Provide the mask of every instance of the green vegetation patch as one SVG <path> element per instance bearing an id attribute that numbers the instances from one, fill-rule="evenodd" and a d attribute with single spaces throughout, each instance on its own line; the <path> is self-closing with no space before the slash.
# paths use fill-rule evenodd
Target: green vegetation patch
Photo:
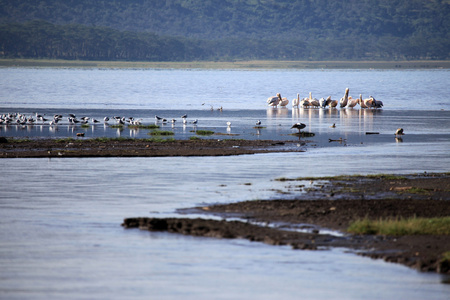
<path id="1" fill-rule="evenodd" d="M 154 130 L 150 132 L 147 134 L 154 136 L 167 136 L 174 135 L 174 132 L 170 131 L 156 130 Z"/>
<path id="2" fill-rule="evenodd" d="M 121 124 L 117 124 L 115 125 L 109 125 L 110 128 L 117 128 L 121 129 L 125 127 Z"/>
<path id="3" fill-rule="evenodd" d="M 410 235 L 450 235 L 450 217 L 434 218 L 414 218 L 403 219 L 405 218 L 370 220 L 366 218 L 354 222 L 348 227 L 347 231 L 351 233 L 360 234 L 383 235 L 395 236 Z"/>
<path id="4" fill-rule="evenodd" d="M 142 125 L 128 125 L 128 128 L 135 129 L 159 129 L 160 127 L 159 125 L 153 124 L 144 125 L 140 124 Z"/>
<path id="5" fill-rule="evenodd" d="M 214 133 L 214 131 L 206 130 L 197 130 L 196 133 L 198 135 L 213 135 Z"/>

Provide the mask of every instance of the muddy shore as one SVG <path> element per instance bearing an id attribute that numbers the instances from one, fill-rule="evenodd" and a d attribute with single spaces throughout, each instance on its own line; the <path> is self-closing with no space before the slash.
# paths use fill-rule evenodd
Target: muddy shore
<path id="1" fill-rule="evenodd" d="M 344 247 L 361 255 L 405 265 L 421 271 L 450 274 L 450 262 L 443 259 L 443 254 L 450 250 L 450 240 L 449 236 L 431 235 L 387 236 L 373 235 L 356 235 L 347 233 L 346 230 L 352 221 L 366 217 L 370 219 L 422 217 L 426 218 L 450 216 L 450 174 L 428 174 L 424 173 L 393 178 L 389 176 L 352 176 L 313 180 L 309 179 L 311 187 L 307 187 L 307 191 L 293 200 L 259 200 L 195 208 L 181 211 L 179 213 L 203 213 L 206 217 L 201 219 L 181 218 L 133 218 L 125 219 L 122 225 L 127 228 L 140 228 L 145 230 L 166 231 L 176 233 L 221 238 L 241 238 L 276 245 L 290 245 L 293 249 L 312 250 L 327 249 L 331 247 Z M 221 216 L 221 221 L 208 219 L 208 215 Z M 294 185 L 297 180 L 289 180 L 283 179 Z M 226 221 L 228 218 L 237 218 L 241 220 Z"/>
<path id="2" fill-rule="evenodd" d="M 178 140 L 162 141 L 155 141 L 143 139 L 107 139 L 103 140 L 99 139 L 35 139 L 19 140 L 2 138 L 2 143 L 0 139 L 0 158 L 63 157 L 146 157 L 169 156 L 222 156 L 291 151 L 302 151 L 295 146 L 299 142 L 282 141 L 260 140 L 216 139 Z"/>

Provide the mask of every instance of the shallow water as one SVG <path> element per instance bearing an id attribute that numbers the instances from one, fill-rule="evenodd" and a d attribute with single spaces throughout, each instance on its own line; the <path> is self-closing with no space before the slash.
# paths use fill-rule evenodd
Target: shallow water
<path id="1" fill-rule="evenodd" d="M 22 69 L 0 69 L 0 91 L 0 112 L 44 113 L 49 116 L 55 113 L 86 115 L 99 118 L 116 114 L 141 118 L 148 123 L 154 122 L 154 114 L 176 119 L 186 112 L 190 119 L 199 118 L 198 129 L 210 129 L 216 132 L 238 134 L 237 138 L 293 140 L 291 123 L 301 121 L 309 126 L 305 129 L 316 134 L 307 144 L 297 143 L 305 152 L 299 152 L 217 157 L 1 159 L 0 208 L 0 297 L 7 299 L 58 299 L 62 298 L 117 299 L 121 298 L 248 299 L 298 299 L 300 294 L 305 298 L 385 299 L 390 298 L 421 299 L 447 299 L 450 291 L 448 277 L 417 272 L 406 267 L 361 257 L 341 249 L 326 251 L 294 251 L 287 247 L 277 247 L 240 240 L 220 240 L 124 229 L 119 226 L 123 218 L 142 216 L 178 216 L 177 209 L 210 204 L 256 199 L 293 198 L 299 192 L 290 190 L 285 182 L 273 181 L 280 177 L 323 176 L 350 174 L 448 172 L 450 164 L 450 118 L 447 100 L 440 101 L 422 89 L 427 85 L 437 94 L 448 94 L 448 71 L 226 71 Z M 297 82 L 324 92 L 334 86 L 356 85 L 395 96 L 381 111 L 343 110 L 266 109 L 264 98 L 279 91 L 298 89 Z M 68 137 L 84 129 L 88 137 L 107 136 L 148 137 L 146 129 L 135 133 L 125 127 L 121 132 L 99 124 L 85 129 L 62 124 L 52 130 L 48 125 L 35 125 L 30 127 L 0 126 L 0 135 L 19 137 Z M 429 96 L 430 108 L 424 111 L 416 106 L 404 110 L 409 101 L 399 94 Z M 164 130 L 173 130 L 177 139 L 191 137 L 193 125 L 163 125 Z M 225 107 L 222 113 L 201 105 L 206 97 Z M 393 137 L 396 127 L 404 127 L 406 133 L 400 142 Z M 189 92 L 203 95 L 201 100 L 193 95 L 184 103 L 176 97 Z M 253 127 L 259 118 L 265 128 L 258 133 Z M 158 101 L 148 101 L 144 94 L 155 94 Z M 230 97 L 232 89 L 240 92 L 241 99 Z M 248 94 L 245 85 L 250 89 L 256 84 L 255 93 Z M 366 135 L 366 131 L 377 131 L 378 135 Z M 342 137 L 346 142 L 328 142 Z M 233 125 L 227 130 L 226 123 L 230 119 Z M 281 195 L 278 190 L 290 191 Z M 336 122 L 336 128 L 328 127 Z"/>

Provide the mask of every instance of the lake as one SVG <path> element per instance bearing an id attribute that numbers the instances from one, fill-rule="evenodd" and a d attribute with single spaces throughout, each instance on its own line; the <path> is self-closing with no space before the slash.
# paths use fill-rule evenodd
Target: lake
<path id="1" fill-rule="evenodd" d="M 57 127 L 37 122 L 33 126 L 0 125 L 0 136 L 23 138 L 75 138 L 77 132 L 84 132 L 86 137 L 148 137 L 148 130 L 117 129 L 101 123 L 84 128 L 68 124 L 66 116 L 70 113 L 102 120 L 106 116 L 132 116 L 146 124 L 155 124 L 155 115 L 178 120 L 174 125 L 158 123 L 162 130 L 173 131 L 175 139 L 186 139 L 195 136 L 195 129 L 206 129 L 228 135 L 214 135 L 206 138 L 234 138 L 288 140 L 297 139 L 290 128 L 295 121 L 307 124 L 305 130 L 315 133 L 314 137 L 299 141 L 297 146 L 306 152 L 298 152 L 218 157 L 5 159 L 1 159 L 0 228 L 0 297 L 6 299 L 120 299 L 124 298 L 189 299 L 275 299 L 313 298 L 318 299 L 381 299 L 394 298 L 417 299 L 447 299 L 450 291 L 449 278 L 441 275 L 421 273 L 403 266 L 358 256 L 343 249 L 324 251 L 295 251 L 288 247 L 273 246 L 241 240 L 221 240 L 123 229 L 120 225 L 124 218 L 142 216 L 179 216 L 177 209 L 203 205 L 258 199 L 278 199 L 295 198 L 295 192 L 280 194 L 276 190 L 286 190 L 285 183 L 273 180 L 280 177 L 325 176 L 349 174 L 448 172 L 450 164 L 450 102 L 446 97 L 450 91 L 450 72 L 446 69 L 438 70 L 206 70 L 0 68 L 0 114 L 12 113 L 53 115 L 62 113 L 65 117 Z M 289 99 L 308 96 L 341 98 L 347 86 L 353 96 L 374 97 L 384 102 L 383 110 L 343 109 L 315 109 L 267 108 L 266 99 L 278 93 Z M 188 121 L 198 119 L 198 125 L 182 124 L 180 117 L 188 113 Z M 406 134 L 399 141 L 393 134 L 398 127 L 403 127 Z M 264 129 L 254 129 L 256 120 L 261 120 Z M 328 142 L 341 137 L 345 142 Z"/>

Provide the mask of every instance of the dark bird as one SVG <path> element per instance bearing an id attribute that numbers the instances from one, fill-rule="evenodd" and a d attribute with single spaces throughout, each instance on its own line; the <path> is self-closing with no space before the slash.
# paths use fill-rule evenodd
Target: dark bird
<path id="1" fill-rule="evenodd" d="M 291 128 L 291 129 L 295 128 L 296 130 L 297 128 L 300 134 L 302 128 L 303 130 L 306 126 L 305 124 L 301 123 L 298 123 L 294 124 Z"/>

